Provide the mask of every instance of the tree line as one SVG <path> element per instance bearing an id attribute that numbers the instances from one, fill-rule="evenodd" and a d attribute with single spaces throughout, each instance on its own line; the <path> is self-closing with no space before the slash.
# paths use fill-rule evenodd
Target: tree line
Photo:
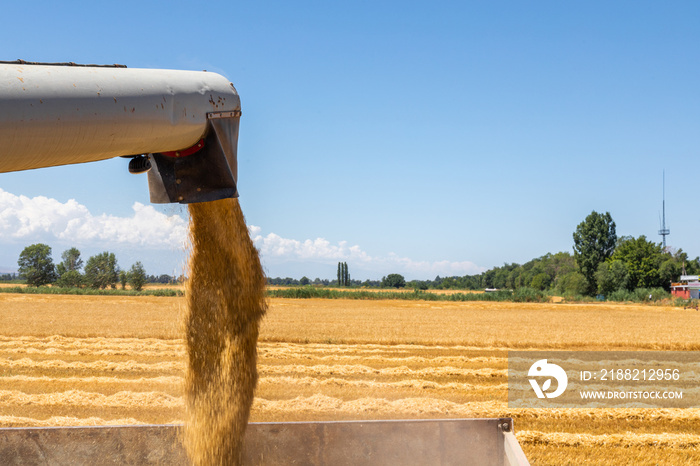
<path id="1" fill-rule="evenodd" d="M 338 262 L 337 271 L 337 280 L 332 280 L 316 278 L 312 281 L 308 277 L 304 276 L 299 280 L 289 277 L 282 278 L 280 277 L 272 278 L 268 277 L 267 280 L 268 285 L 285 286 L 329 286 L 352 287 L 379 288 L 401 288 L 407 285 L 403 276 L 399 274 L 390 274 L 382 278 L 382 280 L 367 280 L 363 281 L 357 280 L 351 280 L 347 262 Z"/>
<path id="2" fill-rule="evenodd" d="M 540 291 L 552 292 L 567 295 L 595 296 L 600 295 L 623 299 L 636 290 L 662 289 L 669 292 L 672 282 L 677 281 L 683 273 L 691 275 L 700 274 L 700 258 L 690 259 L 682 249 L 663 248 L 661 244 L 649 240 L 644 236 L 617 236 L 615 223 L 608 211 L 604 214 L 593 211 L 577 227 L 573 234 L 573 255 L 567 252 L 549 253 L 522 264 L 512 263 L 491 269 L 481 274 L 458 277 L 438 277 L 434 280 L 409 282 L 409 286 L 426 289 L 430 288 L 445 289 L 515 289 L 527 287 Z"/>
<path id="3" fill-rule="evenodd" d="M 304 275 L 301 279 L 297 279 L 290 277 L 268 277 L 267 280 L 268 285 L 283 286 L 305 286 L 309 285 L 314 286 L 340 286 L 338 280 L 322 279 L 318 277 L 312 280 Z M 353 287 L 381 287 L 381 281 L 377 280 L 358 280 L 348 278 L 342 286 Z"/>
<path id="4" fill-rule="evenodd" d="M 593 211 L 578 225 L 573 233 L 573 254 L 566 252 L 548 253 L 523 264 L 508 263 L 479 274 L 460 276 L 442 277 L 438 276 L 432 280 L 419 280 L 405 281 L 401 274 L 390 274 L 379 280 L 345 280 L 347 263 L 339 263 L 337 281 L 317 279 L 312 281 L 305 277 L 300 280 L 288 278 L 267 279 L 270 284 L 287 285 L 338 285 L 375 288 L 400 288 L 404 286 L 420 290 L 440 289 L 482 290 L 487 289 L 514 290 L 525 288 L 571 296 L 588 296 L 603 295 L 615 299 L 624 299 L 636 291 L 659 289 L 669 291 L 673 281 L 677 281 L 681 274 L 700 275 L 700 256 L 692 259 L 681 249 L 663 248 L 661 244 L 649 240 L 644 236 L 617 236 L 615 223 L 609 212 L 603 214 Z"/>
<path id="5" fill-rule="evenodd" d="M 54 264 L 52 256 L 52 248 L 46 244 L 38 243 L 23 248 L 18 260 L 18 275 L 8 274 L 2 275 L 9 280 L 18 278 L 24 280 L 31 286 L 41 286 L 51 284 L 61 287 L 72 288 L 81 288 L 86 287 L 96 289 L 116 288 L 119 283 L 124 290 L 129 284 L 135 291 L 141 291 L 147 282 L 165 283 L 173 283 L 175 278 L 168 275 L 153 276 L 147 275 L 140 260 L 133 264 L 129 270 L 123 270 L 119 267 L 115 254 L 107 251 L 91 256 L 85 263 L 78 248 L 72 247 L 66 250 L 61 255 L 61 262 Z"/>
<path id="6" fill-rule="evenodd" d="M 433 280 L 418 280 L 406 281 L 401 274 L 391 273 L 379 280 L 356 280 L 350 278 L 347 262 L 338 262 L 337 280 L 281 277 L 267 279 L 269 285 L 368 287 L 373 288 L 455 289 L 472 290 L 494 289 L 503 290 L 531 289 L 542 292 L 586 296 L 604 295 L 616 299 L 625 299 L 629 294 L 642 290 L 662 289 L 669 292 L 672 282 L 678 280 L 681 274 L 700 275 L 700 257 L 691 259 L 681 249 L 663 248 L 661 244 L 649 240 L 644 236 L 617 236 L 615 223 L 609 212 L 602 214 L 594 211 L 578 225 L 573 233 L 573 254 L 566 252 L 548 253 L 523 264 L 511 263 L 474 275 L 443 277 L 438 276 Z M 29 285 L 38 286 L 54 283 L 62 287 L 116 288 L 119 282 L 124 289 L 128 283 L 134 290 L 141 290 L 146 282 L 174 283 L 176 278 L 165 274 L 157 276 L 147 275 L 141 262 L 137 262 L 128 270 L 120 270 L 114 253 L 104 252 L 91 257 L 84 263 L 79 250 L 74 247 L 62 252 L 60 264 L 53 264 L 50 246 L 38 243 L 26 247 L 18 257 L 19 274 L 1 274 L 0 280 L 24 279 Z"/>

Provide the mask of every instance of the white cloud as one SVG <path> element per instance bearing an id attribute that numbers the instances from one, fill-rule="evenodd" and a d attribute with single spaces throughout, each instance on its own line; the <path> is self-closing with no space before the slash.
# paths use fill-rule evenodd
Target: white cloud
<path id="1" fill-rule="evenodd" d="M 134 214 L 128 218 L 104 214 L 96 216 L 90 213 L 88 209 L 73 199 L 63 203 L 57 200 L 41 196 L 31 198 L 21 195 L 17 196 L 0 189 L 0 236 L 7 238 L 49 241 L 55 239 L 65 242 L 94 245 L 102 244 L 109 245 L 119 244 L 142 245 L 158 249 L 183 246 L 187 232 L 187 222 L 178 215 L 169 216 L 159 212 L 152 207 L 135 202 L 132 207 Z"/>
<path id="2" fill-rule="evenodd" d="M 249 230 L 256 246 L 260 250 L 263 262 L 268 266 L 285 262 L 313 262 L 325 264 L 334 264 L 339 261 L 352 263 L 353 268 L 358 268 L 370 276 L 377 278 L 388 273 L 401 273 L 413 278 L 432 278 L 437 275 L 446 276 L 458 276 L 481 273 L 487 269 L 468 261 L 417 261 L 391 253 L 385 256 L 372 256 L 364 251 L 357 245 L 349 246 L 345 240 L 334 244 L 323 238 L 309 239 L 303 241 L 285 238 L 273 233 L 262 236 L 260 227 L 250 226 Z M 276 275 L 273 270 L 270 275 Z"/>
<path id="3" fill-rule="evenodd" d="M 80 247 L 109 248 L 128 252 L 129 248 L 140 247 L 139 255 L 152 251 L 170 250 L 169 260 L 182 262 L 187 234 L 187 220 L 178 215 L 167 215 L 157 211 L 154 207 L 135 202 L 132 207 L 134 213 L 126 218 L 107 214 L 93 215 L 87 207 L 72 199 L 65 202 L 41 196 L 31 198 L 21 195 L 15 195 L 0 189 L 0 238 L 6 243 L 36 241 L 51 243 L 55 241 Z M 418 261 L 391 253 L 384 256 L 371 256 L 358 245 L 350 245 L 347 241 L 331 242 L 323 238 L 301 240 L 284 238 L 274 233 L 264 235 L 261 226 L 249 225 L 249 232 L 256 246 L 260 250 L 263 263 L 271 276 L 286 275 L 292 270 L 304 270 L 303 274 L 323 276 L 340 261 L 348 262 L 354 277 L 378 278 L 389 273 L 402 273 L 408 278 L 432 278 L 437 275 L 450 276 L 480 273 L 486 269 L 468 261 Z"/>
<path id="4" fill-rule="evenodd" d="M 302 261 L 306 260 L 317 261 L 345 261 L 353 259 L 363 261 L 372 259 L 357 246 L 348 246 L 346 241 L 341 241 L 334 245 L 324 238 L 308 239 L 303 241 L 292 239 L 283 238 L 273 232 L 265 236 L 260 235 L 261 228 L 253 226 L 250 230 L 254 242 L 264 258 L 281 258 Z"/>

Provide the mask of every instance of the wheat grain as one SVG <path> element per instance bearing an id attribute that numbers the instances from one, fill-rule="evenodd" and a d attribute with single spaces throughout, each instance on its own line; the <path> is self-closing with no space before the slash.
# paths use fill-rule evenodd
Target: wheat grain
<path id="1" fill-rule="evenodd" d="M 189 262 L 189 277 L 186 290 L 188 309 L 185 326 L 188 361 L 185 383 L 187 418 L 184 441 L 190 459 L 197 465 L 222 465 L 241 464 L 243 438 L 249 415 L 257 379 L 256 360 L 256 347 L 260 321 L 266 310 L 265 293 L 265 279 L 257 252 L 251 240 L 237 199 L 225 199 L 219 201 L 189 205 L 192 249 Z"/>

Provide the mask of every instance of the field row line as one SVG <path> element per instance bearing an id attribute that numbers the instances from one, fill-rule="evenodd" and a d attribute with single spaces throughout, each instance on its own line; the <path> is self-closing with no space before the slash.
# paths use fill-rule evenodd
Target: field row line
<path id="1" fill-rule="evenodd" d="M 270 377 L 264 376 L 259 378 L 258 386 L 283 385 L 307 386 L 312 387 L 355 387 L 377 389 L 394 389 L 449 390 L 465 391 L 472 390 L 507 390 L 507 384 L 478 385 L 466 383 L 451 382 L 441 383 L 423 379 L 412 379 L 387 382 L 380 382 L 373 380 L 350 380 L 339 378 L 316 378 L 307 376 L 302 378 L 286 376 Z M 74 376 L 64 377 L 15 375 L 0 378 L 4 385 L 8 386 L 14 383 L 33 383 L 40 384 L 46 390 L 54 383 L 77 385 L 81 384 L 100 385 L 152 385 L 181 386 L 184 382 L 184 378 L 176 376 L 143 377 L 134 379 L 100 376 L 78 377 Z"/>
<path id="2" fill-rule="evenodd" d="M 363 352 L 368 353 L 405 351 L 413 353 L 417 350 L 474 351 L 482 352 L 489 351 L 508 351 L 508 346 L 488 347 L 473 345 L 435 345 L 359 343 L 355 344 L 337 343 L 298 343 L 267 341 L 260 341 L 258 345 L 259 351 L 288 351 L 292 353 L 315 352 L 328 353 Z M 57 335 L 46 337 L 0 335 L 0 348 L 31 344 L 37 347 L 95 347 L 107 349 L 112 348 L 130 347 L 159 348 L 165 347 L 176 348 L 184 348 L 184 339 L 167 339 L 123 337 L 69 337 Z"/>
<path id="3" fill-rule="evenodd" d="M 485 345 L 474 342 L 455 344 L 400 343 L 376 343 L 368 341 L 347 342 L 343 341 L 328 343 L 306 342 L 302 339 L 290 341 L 289 340 L 281 341 L 273 339 L 266 339 L 262 335 L 258 343 L 258 348 L 264 348 L 268 345 L 278 348 L 300 349 L 309 352 L 313 351 L 324 352 L 372 352 L 401 351 L 414 352 L 418 350 L 458 351 L 469 352 L 505 352 L 514 348 L 511 343 L 504 342 L 495 345 L 491 344 Z M 527 344 L 517 346 L 517 350 L 541 350 L 544 346 Z"/>
<path id="4" fill-rule="evenodd" d="M 507 377 L 507 370 L 487 368 L 471 369 L 447 366 L 413 369 L 405 366 L 378 368 L 362 365 L 270 365 L 262 364 L 257 368 L 261 374 L 286 374 L 293 373 L 323 375 L 346 375 L 369 374 L 395 376 L 400 375 L 410 375 L 436 377 L 459 376 L 494 377 Z M 0 358 L 0 368 L 63 369 L 77 369 L 122 372 L 151 371 L 182 371 L 185 367 L 184 361 L 178 362 L 169 361 L 154 363 L 141 363 L 133 361 L 120 362 L 102 361 L 94 361 L 90 362 L 74 361 L 50 360 L 36 361 L 29 358 L 24 358 L 16 360 Z"/>
<path id="5" fill-rule="evenodd" d="M 655 421 L 653 420 L 700 421 L 700 409 L 668 409 L 648 410 L 636 408 L 584 409 L 554 409 L 530 408 L 510 409 L 505 402 L 483 401 L 458 403 L 443 399 L 420 397 L 391 400 L 367 397 L 353 400 L 344 400 L 320 394 L 283 400 L 255 398 L 252 411 L 262 413 L 310 413 L 345 414 L 418 415 L 503 418 L 504 417 L 550 419 L 584 420 L 601 419 Z M 134 392 L 124 391 L 112 395 L 74 390 L 45 394 L 29 394 L 16 390 L 0 390 L 0 406 L 81 406 L 123 408 L 180 408 L 184 406 L 183 398 L 172 396 L 162 392 Z"/>
<path id="6" fill-rule="evenodd" d="M 431 358 L 420 356 L 391 357 L 378 355 L 367 356 L 359 355 L 338 355 L 312 356 L 296 355 L 292 354 L 287 358 L 265 353 L 261 355 L 261 359 L 276 359 L 280 360 L 293 359 L 307 359 L 317 361 L 372 361 L 395 362 L 433 364 L 466 363 L 481 363 L 503 365 L 507 364 L 507 358 L 501 357 L 475 357 L 471 358 L 464 356 L 439 356 Z"/>
<path id="7" fill-rule="evenodd" d="M 649 421 L 669 419 L 673 420 L 696 421 L 700 420 L 700 409 L 658 409 L 652 410 L 637 408 L 608 408 L 604 409 L 588 408 L 575 409 L 519 408 L 508 408 L 507 402 L 485 401 L 458 403 L 447 400 L 426 397 L 389 400 L 382 398 L 364 398 L 348 401 L 320 394 L 316 394 L 309 397 L 301 397 L 285 400 L 271 400 L 256 398 L 253 405 L 253 411 L 278 413 L 320 412 L 334 414 L 342 413 L 349 414 L 368 413 L 390 415 L 400 414 L 411 415 L 422 414 L 470 417 L 511 417 L 518 418 L 529 417 L 545 419 L 577 419 L 638 420 Z"/>
<path id="8" fill-rule="evenodd" d="M 82 418 L 65 416 L 55 416 L 45 419 L 39 419 L 27 417 L 0 415 L 0 427 L 6 428 L 25 427 L 29 426 L 36 427 L 90 426 L 121 425 L 144 425 L 148 423 L 132 418 L 104 419 L 97 417 Z M 177 420 L 172 423 L 181 423 L 181 420 Z"/>
<path id="9" fill-rule="evenodd" d="M 381 368 L 375 368 L 363 365 L 259 365 L 260 374 L 309 374 L 329 376 L 336 375 L 344 375 L 369 374 L 385 376 L 412 376 L 435 377 L 464 376 L 484 377 L 488 378 L 507 377 L 507 370 L 487 368 L 472 369 L 447 366 L 414 369 L 404 366 Z"/>
<path id="10" fill-rule="evenodd" d="M 112 345 L 151 346 L 171 346 L 184 347 L 184 342 L 183 338 L 173 339 L 145 338 L 127 337 L 69 337 L 58 335 L 45 337 L 27 336 L 14 336 L 0 335 L 0 345 L 24 343 L 51 345 L 87 345 L 99 347 L 108 347 Z"/>
<path id="11" fill-rule="evenodd" d="M 520 444 L 527 445 L 543 445 L 555 447 L 569 446 L 578 447 L 587 447 L 596 446 L 609 447 L 613 446 L 622 447 L 691 448 L 700 447 L 700 435 L 696 434 L 672 433 L 637 433 L 611 434 L 561 433 L 550 433 L 535 431 L 520 431 L 515 433 Z"/>
<path id="12" fill-rule="evenodd" d="M 259 355 L 261 360 L 307 359 L 317 361 L 354 361 L 359 360 L 434 364 L 461 363 L 482 363 L 494 365 L 501 365 L 510 362 L 516 364 L 523 364 L 531 361 L 520 358 L 492 357 L 482 356 L 473 357 L 463 356 L 438 356 L 434 357 L 414 356 L 389 356 L 375 355 L 369 356 L 357 355 L 334 355 L 312 356 L 301 353 L 280 353 L 269 351 L 261 351 Z M 89 348 L 69 349 L 51 346 L 40 348 L 23 346 L 19 347 L 3 347 L 0 343 L 0 353 L 36 355 L 100 356 L 121 356 L 164 357 L 181 358 L 185 356 L 185 348 L 172 349 L 144 350 L 124 347 L 117 349 L 93 349 Z M 603 367 L 615 367 L 622 363 L 631 364 L 662 365 L 662 361 L 641 361 L 633 359 L 625 360 L 605 360 L 595 361 L 596 365 Z M 575 365 L 590 367 L 591 362 L 578 359 L 566 359 L 567 367 Z M 687 362 L 663 361 L 664 367 L 680 367 L 687 366 Z"/>
<path id="13" fill-rule="evenodd" d="M 43 388 L 47 388 L 51 383 L 74 384 L 99 384 L 103 385 L 116 384 L 151 385 L 157 384 L 164 385 L 182 385 L 185 379 L 180 376 L 162 376 L 152 377 L 124 378 L 101 376 L 92 376 L 82 377 L 74 376 L 60 377 L 17 375 L 12 376 L 0 377 L 0 381 L 5 385 L 9 385 L 13 383 L 34 383 L 39 384 Z"/>
<path id="14" fill-rule="evenodd" d="M 93 349 L 89 348 L 73 349 L 57 348 L 53 347 L 49 348 L 20 347 L 18 348 L 0 348 L 0 354 L 39 355 L 74 356 L 122 356 L 170 358 L 175 358 L 179 359 L 184 357 L 185 353 L 184 349 L 176 349 L 142 350 L 126 348 L 112 349 Z"/>
<path id="15" fill-rule="evenodd" d="M 500 357 L 475 357 L 471 358 L 464 356 L 439 356 L 431 358 L 419 356 L 390 357 L 378 355 L 336 355 L 314 356 L 302 354 L 262 352 L 258 356 L 263 360 L 307 359 L 319 361 L 381 361 L 430 364 L 467 363 L 506 364 L 507 359 Z M 137 350 L 125 348 L 115 349 L 101 349 L 97 350 L 88 348 L 76 349 L 70 349 L 51 347 L 44 348 L 24 347 L 4 348 L 0 347 L 0 354 L 37 355 L 76 356 L 121 356 L 171 358 L 183 358 L 185 354 L 185 349 L 143 350 Z"/>
<path id="16" fill-rule="evenodd" d="M 478 385 L 466 383 L 451 382 L 441 383 L 423 379 L 412 379 L 389 382 L 378 382 L 374 380 L 350 380 L 338 378 L 323 378 L 305 377 L 301 378 L 280 376 L 281 377 L 260 377 L 259 382 L 260 386 L 269 385 L 297 385 L 317 387 L 327 387 L 331 386 L 342 387 L 355 387 L 373 389 L 394 389 L 449 390 L 470 391 L 477 390 L 481 391 L 486 390 L 491 390 L 495 391 L 507 389 L 507 384 Z"/>
<path id="17" fill-rule="evenodd" d="M 518 343 L 502 341 L 490 342 L 485 345 L 481 342 L 465 342 L 457 344 L 432 344 L 418 343 L 414 344 L 396 343 L 377 343 L 361 341 L 353 342 L 313 343 L 302 341 L 280 341 L 273 339 L 266 339 L 262 336 L 257 346 L 261 351 L 268 349 L 283 351 L 287 349 L 302 352 L 337 352 L 341 353 L 348 352 L 356 353 L 363 352 L 392 352 L 401 351 L 414 352 L 424 350 L 436 350 L 472 352 L 503 352 L 516 349 L 522 351 L 533 350 L 568 350 L 590 348 L 596 342 L 586 341 L 571 341 L 566 343 L 546 344 L 539 342 L 526 342 Z M 30 343 L 41 345 L 66 346 L 85 346 L 109 349 L 115 345 L 121 347 L 125 345 L 132 347 L 155 348 L 169 347 L 174 348 L 184 348 L 183 338 L 171 339 L 123 337 L 69 337 L 56 335 L 45 337 L 0 335 L 0 345 L 16 346 L 18 342 L 22 344 Z M 608 342 L 601 345 L 606 350 L 658 350 L 695 351 L 700 350 L 700 345 L 693 343 L 682 344 L 629 342 Z"/>
<path id="18" fill-rule="evenodd" d="M 369 356 L 355 355 L 336 355 L 312 356 L 300 354 L 289 354 L 289 356 L 267 352 L 261 352 L 260 361 L 271 360 L 304 359 L 316 361 L 367 361 L 396 362 L 436 365 L 461 363 L 497 365 L 505 365 L 510 362 L 514 364 L 525 364 L 521 358 L 489 357 L 480 356 L 471 358 L 464 356 L 439 356 L 431 358 L 420 356 L 391 357 L 376 355 Z M 44 355 L 61 356 L 116 356 L 149 357 L 181 359 L 186 355 L 184 349 L 172 350 L 174 349 L 152 351 L 148 350 L 118 349 L 103 349 L 97 350 L 85 349 L 71 349 L 47 348 L 39 349 L 31 347 L 7 348 L 0 348 L 0 354 Z M 617 367 L 623 362 L 631 365 L 636 363 L 641 366 L 641 361 L 631 359 L 622 361 L 616 360 L 603 360 L 595 362 L 596 367 Z M 589 370 L 591 362 L 576 359 L 567 359 L 567 369 L 576 370 L 577 365 Z M 663 367 L 673 368 L 678 367 L 687 367 L 687 363 L 677 362 L 664 362 Z M 700 379 L 700 373 L 684 372 L 684 379 Z M 662 366 L 661 361 L 645 361 L 644 364 L 648 366 Z"/>
<path id="19" fill-rule="evenodd" d="M 183 397 L 177 397 L 161 392 L 142 392 L 122 391 L 109 396 L 101 393 L 89 392 L 78 390 L 37 394 L 29 394 L 16 390 L 0 390 L 0 406 L 25 406 L 29 405 L 36 406 L 83 406 L 117 408 L 171 408 L 184 406 Z"/>
<path id="20" fill-rule="evenodd" d="M 635 358 L 601 359 L 585 360 L 577 358 L 572 358 L 560 359 L 556 362 L 570 371 L 589 370 L 596 368 L 638 367 L 651 369 L 661 367 L 671 369 L 677 368 L 682 370 L 684 377 L 688 367 L 700 368 L 697 359 L 697 352 L 682 353 L 685 360 L 680 360 L 677 353 L 673 352 L 669 352 L 667 357 L 660 356 L 659 358 L 651 359 L 650 358 L 640 359 Z M 517 367 L 526 368 L 533 362 L 533 358 L 510 357 L 512 358 L 503 358 L 509 363 Z M 602 352 L 596 352 L 595 356 L 602 355 Z M 554 357 L 557 353 L 552 353 Z"/>
<path id="21" fill-rule="evenodd" d="M 613 390 L 617 392 L 647 392 L 666 391 L 670 390 L 682 392 L 682 397 L 686 401 L 685 405 L 692 404 L 700 399 L 700 385 L 698 385 L 698 377 L 684 377 L 683 383 L 676 383 L 670 386 L 668 382 L 652 382 L 619 381 L 613 386 L 609 383 L 601 382 L 597 383 L 577 382 L 569 382 L 566 387 L 567 393 L 584 392 L 607 392 Z M 539 403 L 543 406 L 551 406 L 551 400 L 528 399 L 533 392 L 530 383 L 511 382 L 509 386 L 517 396 L 525 396 L 525 399 L 510 400 L 515 404 L 533 406 Z M 599 404 L 604 408 L 607 400 L 601 399 L 596 403 L 593 398 L 587 401 L 592 404 Z M 579 401 L 586 401 L 579 398 Z"/>
<path id="22" fill-rule="evenodd" d="M 588 408 L 575 409 L 521 408 L 508 408 L 507 402 L 493 401 L 478 401 L 463 403 L 434 398 L 406 398 L 395 400 L 389 400 L 382 398 L 363 398 L 347 401 L 325 395 L 317 394 L 307 397 L 299 397 L 287 400 L 268 400 L 261 398 L 256 398 L 253 404 L 253 409 L 263 412 L 280 413 L 318 412 L 355 414 L 364 413 L 383 414 L 387 415 L 398 414 L 414 415 L 419 414 L 442 415 L 469 417 L 512 417 L 516 418 L 531 417 L 545 419 L 580 419 L 639 420 L 648 421 L 668 419 L 700 420 L 700 409 L 658 409 L 652 410 L 636 408 L 608 408 L 604 409 Z"/>
<path id="23" fill-rule="evenodd" d="M 118 372 L 129 372 L 160 371 L 164 372 L 181 371 L 185 370 L 185 363 L 181 361 L 175 362 L 141 363 L 133 361 L 120 362 L 104 361 L 94 361 L 90 362 L 76 361 L 48 360 L 37 361 L 29 358 L 25 358 L 14 360 L 12 359 L 0 358 L 0 368 L 15 369 L 21 368 L 26 369 L 35 369 L 88 370 Z"/>
<path id="24" fill-rule="evenodd" d="M 376 390 L 393 389 L 444 390 L 451 390 L 464 392 L 489 390 L 494 393 L 508 390 L 508 383 L 492 384 L 476 384 L 453 382 L 446 382 L 442 383 L 424 379 L 409 379 L 387 382 L 382 382 L 374 380 L 350 380 L 334 377 L 327 378 L 279 376 L 275 377 L 263 376 L 259 378 L 259 387 L 278 385 L 316 387 L 345 387 L 364 388 Z M 64 377 L 14 375 L 0 378 L 5 386 L 9 386 L 14 383 L 29 383 L 40 384 L 47 391 L 52 384 L 125 385 L 144 386 L 161 385 L 175 387 L 182 386 L 185 378 L 177 376 L 166 376 L 133 378 L 125 378 L 98 376 L 78 377 L 74 376 Z M 697 396 L 700 392 L 700 388 L 684 388 L 684 394 Z M 519 402 L 536 407 L 538 400 L 528 400 Z M 585 386 L 589 389 L 604 389 L 608 386 Z M 638 390 L 644 390 L 645 387 L 634 387 Z M 546 407 L 547 403 L 543 401 L 542 406 Z M 575 389 L 577 384 L 571 385 Z"/>
<path id="25" fill-rule="evenodd" d="M 588 339 L 584 340 L 558 341 L 549 343 L 535 340 L 531 341 L 523 340 L 515 341 L 509 340 L 485 340 L 465 341 L 461 338 L 451 341 L 435 342 L 439 337 L 426 338 L 421 339 L 417 338 L 415 343 L 408 344 L 400 340 L 384 340 L 379 345 L 384 348 L 443 349 L 457 351 L 479 351 L 498 352 L 511 350 L 526 351 L 643 351 L 651 350 L 660 351 L 700 351 L 700 343 L 690 342 L 644 342 L 637 340 L 628 340 L 616 341 Z M 332 338 L 332 343 L 309 342 L 307 338 L 299 336 L 284 336 L 286 342 L 303 345 L 310 344 L 324 344 L 358 346 L 372 346 L 373 344 L 369 337 L 361 338 Z M 263 335 L 259 341 L 268 343 L 282 341 L 278 338 L 267 338 Z M 317 340 L 328 340 L 328 338 L 317 338 Z"/>
<path id="26" fill-rule="evenodd" d="M 266 341 L 263 340 L 258 343 L 259 350 L 288 351 L 292 353 L 303 352 L 326 353 L 380 353 L 387 352 L 396 353 L 401 352 L 412 353 L 417 351 L 427 351 L 431 350 L 440 351 L 486 352 L 507 351 L 509 348 L 505 346 L 501 347 L 477 346 L 451 345 L 397 344 L 361 343 L 348 344 L 350 343 L 301 343 Z"/>

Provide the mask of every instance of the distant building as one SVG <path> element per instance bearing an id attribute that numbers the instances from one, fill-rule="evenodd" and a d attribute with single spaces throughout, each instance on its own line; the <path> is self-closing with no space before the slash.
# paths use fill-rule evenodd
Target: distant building
<path id="1" fill-rule="evenodd" d="M 681 275 L 680 282 L 671 284 L 671 291 L 673 296 L 685 299 L 700 299 L 700 276 L 696 275 Z"/>

